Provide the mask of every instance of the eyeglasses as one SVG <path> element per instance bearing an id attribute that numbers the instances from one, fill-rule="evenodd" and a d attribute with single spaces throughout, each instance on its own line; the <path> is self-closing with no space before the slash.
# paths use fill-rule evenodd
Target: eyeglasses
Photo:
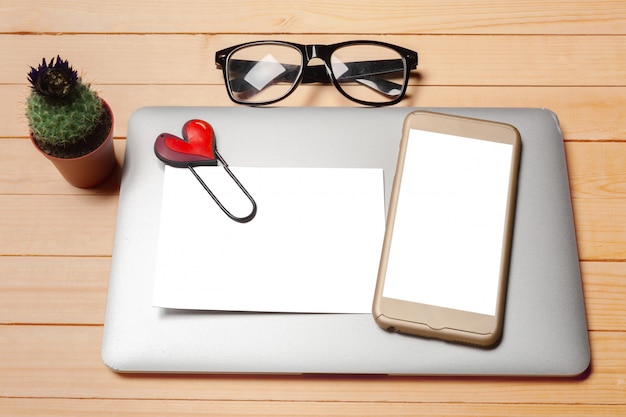
<path id="1" fill-rule="evenodd" d="M 351 41 L 328 45 L 307 45 L 278 41 L 259 41 L 232 46 L 217 52 L 215 59 L 217 68 L 222 69 L 229 97 L 236 103 L 251 105 L 264 105 L 274 103 L 283 99 L 290 95 L 300 83 L 331 83 L 348 99 L 364 105 L 381 106 L 396 104 L 404 97 L 408 84 L 410 70 L 417 68 L 418 58 L 417 52 L 393 45 L 376 41 Z M 323 60 L 323 65 L 307 65 L 314 57 Z"/>

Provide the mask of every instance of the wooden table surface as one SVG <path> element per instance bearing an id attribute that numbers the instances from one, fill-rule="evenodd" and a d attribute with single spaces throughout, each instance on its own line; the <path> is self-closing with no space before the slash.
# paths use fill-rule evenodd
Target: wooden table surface
<path id="1" fill-rule="evenodd" d="M 158 1 L 0 0 L 0 416 L 61 416 L 254 416 L 365 416 L 626 415 L 626 1 L 459 1 L 239 0 L 204 1 L 200 0 Z M 111 104 L 115 115 L 116 150 L 122 163 L 129 115 L 137 108 L 148 105 L 232 106 L 214 62 L 215 50 L 242 42 L 261 39 L 280 39 L 304 43 L 327 43 L 366 38 L 387 41 L 419 51 L 419 73 L 401 106 L 544 107 L 557 112 L 564 132 L 593 362 L 588 372 L 575 379 L 386 377 L 382 376 L 227 376 L 119 375 L 106 368 L 99 357 L 119 190 L 119 172 L 101 188 L 86 190 L 70 187 L 29 142 L 24 110 L 29 66 L 61 53 Z M 354 106 L 331 87 L 304 86 L 281 104 L 287 106 Z"/>

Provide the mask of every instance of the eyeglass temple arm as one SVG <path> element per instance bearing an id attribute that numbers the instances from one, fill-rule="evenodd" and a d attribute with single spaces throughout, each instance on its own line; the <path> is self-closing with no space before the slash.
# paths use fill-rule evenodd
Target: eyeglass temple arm
<path id="1" fill-rule="evenodd" d="M 379 77 L 378 76 L 397 71 L 399 66 L 402 67 L 403 64 L 401 60 L 386 60 L 382 61 L 347 62 L 342 64 L 346 67 L 345 73 L 336 78 L 338 82 L 354 81 L 389 97 L 395 97 L 401 94 L 402 90 L 402 85 Z M 313 82 L 329 82 L 329 77 L 324 67 L 318 65 L 306 67 L 302 83 Z M 367 68 L 366 72 L 361 71 L 363 67 Z M 415 63 L 411 68 L 417 68 Z"/>
<path id="2" fill-rule="evenodd" d="M 391 60 L 361 61 L 355 62 L 342 62 L 341 65 L 345 67 L 345 71 L 337 77 L 338 81 L 356 80 L 360 78 L 369 77 L 397 72 L 399 68 L 403 68 L 403 62 L 399 59 L 393 59 Z M 330 82 L 330 78 L 325 67 L 318 65 L 305 67 L 302 83 L 321 82 Z M 413 65 L 411 69 L 417 67 Z"/>
<path id="3" fill-rule="evenodd" d="M 379 78 L 375 77 L 376 74 L 371 75 L 366 74 L 344 77 L 339 77 L 338 82 L 349 81 L 353 81 L 370 88 L 378 92 L 387 96 L 394 97 L 398 96 L 402 90 L 402 85 L 397 83 Z M 315 72 L 313 75 L 309 73 L 305 74 L 302 83 L 309 83 L 320 82 L 329 83 L 330 79 L 323 66 L 317 66 L 315 67 L 308 67 L 307 71 Z"/>

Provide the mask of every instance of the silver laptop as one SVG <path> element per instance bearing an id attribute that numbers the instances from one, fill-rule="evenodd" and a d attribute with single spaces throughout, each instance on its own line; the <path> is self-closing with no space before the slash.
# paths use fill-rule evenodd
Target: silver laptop
<path id="1" fill-rule="evenodd" d="M 164 165 L 153 154 L 154 139 L 162 132 L 178 134 L 185 121 L 198 118 L 208 121 L 216 131 L 220 152 L 232 166 L 322 167 L 384 168 L 385 196 L 387 203 L 394 173 L 403 120 L 414 108 L 331 108 L 149 107 L 136 110 L 129 123 L 101 355 L 106 365 L 117 372 L 240 373 L 339 373 L 346 374 L 574 376 L 586 371 L 591 360 L 563 140 L 556 115 L 545 109 L 436 108 L 428 110 L 504 122 L 514 125 L 522 135 L 522 152 L 503 336 L 497 347 L 486 349 L 391 333 L 379 328 L 370 314 L 304 314 L 225 312 L 177 310 L 151 307 L 164 171 Z"/>

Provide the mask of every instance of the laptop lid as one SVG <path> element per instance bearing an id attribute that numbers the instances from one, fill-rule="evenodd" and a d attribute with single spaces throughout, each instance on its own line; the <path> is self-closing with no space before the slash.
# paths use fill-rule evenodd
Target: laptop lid
<path id="1" fill-rule="evenodd" d="M 106 365 L 117 372 L 270 373 L 346 373 L 353 374 L 573 376 L 581 373 L 589 366 L 590 352 L 563 140 L 556 115 L 546 109 L 517 109 L 439 108 L 434 111 L 503 122 L 515 126 L 523 137 L 512 251 L 502 340 L 495 348 L 485 349 L 381 331 L 370 314 L 303 314 L 197 311 L 154 308 L 152 303 L 164 168 L 153 152 L 154 140 L 161 132 L 178 132 L 189 119 L 204 119 L 212 125 L 219 139 L 219 149 L 231 166 L 319 167 L 384 168 L 385 200 L 388 204 L 404 117 L 416 108 L 345 108 L 147 107 L 135 111 L 129 122 L 101 355 Z"/>

